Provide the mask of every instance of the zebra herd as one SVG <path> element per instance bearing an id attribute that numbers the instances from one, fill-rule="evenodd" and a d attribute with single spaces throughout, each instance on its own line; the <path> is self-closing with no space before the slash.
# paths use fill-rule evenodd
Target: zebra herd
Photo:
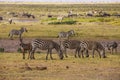
<path id="1" fill-rule="evenodd" d="M 99 42 L 95 41 L 86 41 L 74 40 L 69 38 L 70 36 L 75 35 L 75 34 L 74 30 L 71 30 L 67 32 L 59 32 L 58 34 L 59 40 L 60 42 L 58 43 L 52 40 L 46 39 L 36 39 L 34 40 L 30 43 L 24 43 L 22 37 L 21 37 L 23 32 L 27 32 L 27 29 L 23 27 L 19 30 L 14 30 L 16 29 L 11 30 L 9 34 L 11 40 L 12 38 L 13 40 L 13 35 L 19 35 L 20 42 L 20 46 L 23 53 L 23 59 L 25 59 L 25 52 L 27 51 L 29 52 L 28 57 L 28 59 L 35 59 L 34 54 L 37 48 L 41 50 L 47 50 L 46 60 L 48 60 L 48 55 L 50 55 L 50 59 L 53 59 L 52 55 L 52 51 L 54 48 L 57 52 L 60 59 L 63 59 L 65 55 L 66 59 L 68 57 L 67 53 L 67 49 L 74 49 L 75 51 L 74 57 L 76 58 L 79 57 L 80 59 L 81 55 L 83 59 L 85 54 L 86 57 L 89 57 L 90 54 L 89 51 L 92 50 L 92 56 L 94 59 L 94 55 L 95 51 L 97 51 L 99 55 L 100 59 L 102 56 L 102 58 L 106 58 L 105 49 L 103 45 Z M 107 46 L 108 50 L 112 51 L 111 52 L 112 55 L 113 53 L 114 48 L 117 53 L 117 49 L 118 45 L 114 40 L 114 42 L 108 43 Z M 65 38 L 67 39 L 62 40 L 60 39 Z"/>

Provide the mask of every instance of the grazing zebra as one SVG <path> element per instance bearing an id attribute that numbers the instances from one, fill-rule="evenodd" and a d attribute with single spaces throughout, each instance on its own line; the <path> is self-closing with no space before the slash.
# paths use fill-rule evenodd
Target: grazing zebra
<path id="1" fill-rule="evenodd" d="M 64 40 L 62 43 L 63 48 L 65 53 L 65 56 L 68 57 L 66 52 L 68 48 L 69 49 L 75 49 L 75 55 L 73 56 L 78 57 L 76 55 L 78 54 L 79 59 L 81 56 L 80 55 L 81 48 L 80 44 L 81 42 L 77 40 Z M 82 55 L 82 59 L 84 57 L 83 54 L 84 53 L 81 53 Z M 87 52 L 86 57 L 89 57 L 88 53 Z"/>
<path id="2" fill-rule="evenodd" d="M 31 59 L 35 59 L 34 56 L 35 50 L 38 48 L 42 50 L 47 50 L 46 61 L 48 58 L 48 54 L 50 54 L 50 58 L 53 59 L 52 56 L 52 49 L 55 49 L 58 53 L 60 59 L 63 59 L 63 55 L 60 45 L 55 42 L 51 40 L 35 39 L 36 40 L 32 41 L 31 45 L 32 43 L 32 49 L 30 57 Z"/>
<path id="3" fill-rule="evenodd" d="M 59 40 L 62 38 L 67 38 L 68 40 L 70 36 L 75 35 L 75 34 L 74 30 L 70 30 L 66 32 L 63 31 L 58 33 Z"/>
<path id="4" fill-rule="evenodd" d="M 22 51 L 23 55 L 23 59 L 25 59 L 25 52 L 28 51 L 29 52 L 28 56 L 28 60 L 30 56 L 30 52 L 32 48 L 31 43 L 23 43 L 23 41 L 20 37 L 20 48 Z"/>
<path id="5" fill-rule="evenodd" d="M 117 53 L 117 49 L 118 45 L 117 42 L 113 41 L 113 42 L 107 44 L 107 47 L 109 51 L 110 49 L 110 53 L 113 54 L 113 50 L 115 50 L 115 53 Z"/>
<path id="6" fill-rule="evenodd" d="M 81 41 L 80 47 L 81 45 L 81 51 L 83 51 L 84 53 L 84 51 L 88 52 L 88 50 L 92 50 L 92 56 L 94 59 L 94 55 L 95 51 L 97 51 L 100 57 L 101 59 L 101 57 L 106 58 L 105 53 L 105 49 L 100 42 L 92 41 Z"/>
<path id="7" fill-rule="evenodd" d="M 27 32 L 27 29 L 23 27 L 19 30 L 13 29 L 10 31 L 8 37 L 9 35 L 11 39 L 13 39 L 13 35 L 19 35 L 19 38 L 21 38 L 23 32 Z"/>

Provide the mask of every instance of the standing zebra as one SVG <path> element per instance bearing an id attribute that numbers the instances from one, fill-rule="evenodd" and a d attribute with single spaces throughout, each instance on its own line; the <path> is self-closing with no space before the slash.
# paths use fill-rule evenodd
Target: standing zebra
<path id="1" fill-rule="evenodd" d="M 29 52 L 28 55 L 28 60 L 30 56 L 30 52 L 32 48 L 31 43 L 23 43 L 23 39 L 20 38 L 20 48 L 22 51 L 23 55 L 23 59 L 25 59 L 25 52 L 28 51 Z"/>
<path id="2" fill-rule="evenodd" d="M 58 33 L 59 40 L 61 41 L 61 38 L 65 38 L 69 39 L 70 36 L 75 35 L 75 34 L 74 30 L 70 30 L 66 32 L 63 31 Z"/>
<path id="3" fill-rule="evenodd" d="M 13 39 L 13 35 L 19 35 L 19 38 L 21 38 L 21 37 L 23 33 L 23 32 L 27 32 L 27 29 L 23 27 L 22 26 L 20 30 L 13 29 L 10 31 L 8 37 L 9 35 L 11 39 Z"/>
<path id="4" fill-rule="evenodd" d="M 81 41 L 80 47 L 81 45 L 81 51 L 84 51 L 82 52 L 87 51 L 88 53 L 88 50 L 92 50 L 92 56 L 94 59 L 94 55 L 95 51 L 97 51 L 100 57 L 101 59 L 101 57 L 106 58 L 105 53 L 105 49 L 100 42 L 92 41 Z"/>
<path id="5" fill-rule="evenodd" d="M 115 50 L 115 53 L 117 53 L 117 49 L 118 45 L 117 42 L 113 41 L 113 42 L 107 44 L 107 47 L 109 51 L 110 49 L 110 53 L 113 54 L 113 50 Z"/>
<path id="6" fill-rule="evenodd" d="M 64 40 L 62 43 L 63 49 L 64 47 L 65 56 L 68 57 L 66 52 L 68 47 L 68 49 L 75 49 L 75 55 L 73 56 L 77 57 L 76 54 L 78 54 L 79 59 L 81 57 L 80 54 L 81 46 L 80 45 L 81 42 L 77 40 Z M 88 53 L 86 51 L 86 57 L 89 57 Z M 82 53 L 82 57 L 84 57 L 82 52 L 81 55 Z"/>
<path id="7" fill-rule="evenodd" d="M 46 61 L 48 58 L 48 54 L 50 54 L 50 58 L 53 59 L 52 56 L 52 49 L 55 49 L 58 53 L 60 59 L 63 59 L 63 55 L 60 45 L 55 42 L 51 40 L 35 39 L 36 40 L 32 41 L 31 45 L 32 43 L 32 50 L 30 56 L 31 59 L 35 59 L 34 56 L 35 50 L 38 48 L 42 50 L 47 50 Z"/>

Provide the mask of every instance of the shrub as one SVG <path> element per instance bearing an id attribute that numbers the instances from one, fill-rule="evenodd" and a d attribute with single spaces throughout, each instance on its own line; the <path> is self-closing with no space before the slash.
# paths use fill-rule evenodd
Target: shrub
<path id="1" fill-rule="evenodd" d="M 4 48 L 0 48 L 0 52 L 4 52 Z"/>
<path id="2" fill-rule="evenodd" d="M 56 25 L 61 24 L 67 24 L 71 25 L 72 24 L 76 24 L 77 21 L 72 20 L 68 21 L 58 22 L 51 22 L 47 24 L 52 24 Z"/>
<path id="3" fill-rule="evenodd" d="M 22 51 L 20 47 L 19 49 L 18 47 L 17 52 L 22 53 Z"/>

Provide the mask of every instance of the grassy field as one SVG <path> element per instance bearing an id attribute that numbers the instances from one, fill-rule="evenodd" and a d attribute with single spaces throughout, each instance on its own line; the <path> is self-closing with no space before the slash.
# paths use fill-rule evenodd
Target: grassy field
<path id="1" fill-rule="evenodd" d="M 62 23 L 66 23 L 66 22 L 70 23 L 70 21 L 75 21 L 75 24 L 71 25 L 63 24 L 53 25 L 55 24 L 48 24 L 57 22 L 57 17 L 49 18 L 47 16 L 48 14 L 57 15 L 57 16 L 62 14 L 63 15 L 67 15 L 67 12 L 71 10 L 73 10 L 73 13 L 76 13 L 84 15 L 87 11 L 94 10 L 102 10 L 111 14 L 111 15 L 115 13 L 120 13 L 119 11 L 120 11 L 119 4 L 67 4 L 58 4 L 60 5 L 52 4 L 0 4 L 0 16 L 3 16 L 5 19 L 5 21 L 0 22 L 0 38 L 8 38 L 8 34 L 11 29 L 20 29 L 20 27 L 27 27 L 28 31 L 28 33 L 25 33 L 24 36 L 25 37 L 31 38 L 42 37 L 56 38 L 59 32 L 62 31 L 67 31 L 71 29 L 75 30 L 76 34 L 79 34 L 74 37 L 75 38 L 89 38 L 96 39 L 94 38 L 109 39 L 120 39 L 120 18 L 116 17 L 86 17 L 86 16 L 70 18 L 65 18 Z M 7 21 L 7 19 L 12 17 L 12 16 L 11 16 L 7 14 L 9 12 L 13 12 L 18 13 L 27 12 L 35 15 L 37 21 L 29 22 L 20 22 L 14 21 L 15 19 L 19 19 L 13 16 L 13 20 L 15 23 L 10 25 Z M 40 15 L 45 15 L 41 17 Z M 28 18 L 27 20 L 29 20 Z M 32 20 L 31 18 L 30 20 Z"/>
<path id="2" fill-rule="evenodd" d="M 59 60 L 57 54 L 53 54 L 53 58 L 56 60 L 47 60 L 46 62 L 45 58 L 46 54 L 35 54 L 36 60 L 23 60 L 22 58 L 22 54 L 18 53 L 0 53 L 0 80 L 36 80 L 72 80 L 119 80 L 120 78 L 120 56 L 118 55 L 109 55 L 109 52 L 108 54 L 108 58 L 104 59 L 101 59 L 96 55 L 97 56 L 93 59 L 90 55 L 90 58 L 74 58 L 74 56 L 72 54 L 68 56 L 70 57 L 63 60 Z M 48 68 L 45 70 L 40 70 L 36 67 L 42 67 L 40 66 Z M 27 66 L 26 68 L 26 64 L 30 67 L 28 68 Z"/>
<path id="3" fill-rule="evenodd" d="M 75 21 L 75 24 L 53 24 L 58 22 L 56 17 L 48 18 L 47 16 L 48 14 L 57 15 L 57 16 L 62 14 L 66 15 L 68 11 L 73 10 L 74 13 L 76 13 L 84 15 L 86 11 L 95 10 L 102 10 L 111 14 L 120 13 L 120 4 L 8 4 L 4 3 L 4 4 L 0 3 L 0 16 L 4 17 L 4 21 L 0 21 L 0 40 L 5 39 L 3 40 L 9 39 L 8 36 L 10 30 L 15 29 L 19 29 L 22 27 L 26 27 L 28 31 L 29 32 L 27 32 L 23 34 L 23 38 L 31 39 L 36 38 L 56 38 L 57 40 L 58 33 L 61 31 L 67 31 L 72 29 L 75 31 L 76 35 L 70 38 L 73 39 L 85 39 L 89 40 L 90 39 L 99 41 L 104 39 L 107 40 L 120 40 L 120 18 L 118 17 L 113 16 L 109 17 L 89 17 L 83 16 L 71 18 L 65 18 L 62 23 L 65 23 L 71 21 Z M 100 59 L 97 54 L 94 59 L 90 57 L 88 58 L 74 58 L 70 51 L 69 58 L 65 58 L 64 60 L 59 60 L 57 55 L 53 53 L 53 58 L 54 56 L 55 60 L 47 60 L 46 62 L 45 58 L 46 54 L 42 53 L 43 54 L 35 54 L 36 60 L 29 60 L 25 59 L 24 61 L 22 58 L 22 54 L 18 53 L 0 53 L 0 80 L 120 80 L 120 56 L 119 54 L 113 55 L 109 55 L 111 54 L 107 53 L 107 58 L 103 59 Z M 36 16 L 35 21 L 32 19 L 25 19 L 26 20 L 33 20 L 33 22 L 15 21 L 17 19 L 25 20 L 23 19 L 25 18 L 17 18 L 7 14 L 9 12 L 13 12 L 18 13 L 27 12 L 32 14 Z M 15 24 L 9 24 L 7 20 L 12 17 Z M 37 68 L 42 66 L 44 66 L 48 68 L 45 70 L 40 70 Z M 16 40 L 18 40 L 18 37 L 15 37 Z"/>
<path id="4" fill-rule="evenodd" d="M 82 39 L 86 39 L 84 38 L 89 39 L 87 38 L 96 39 L 120 39 L 120 26 L 115 26 L 109 25 L 102 23 L 90 23 L 84 22 L 86 23 L 82 23 L 82 25 L 42 25 L 39 23 L 19 23 L 8 25 L 10 24 L 4 24 L 0 25 L 1 26 L 0 29 L 0 38 L 8 38 L 9 31 L 13 29 L 20 29 L 22 27 L 26 27 L 28 31 L 29 32 L 24 33 L 23 36 L 23 37 L 28 38 L 37 38 L 41 37 L 48 38 L 57 38 L 59 32 L 62 31 L 66 31 L 71 30 L 71 29 L 75 31 L 76 35 L 76 36 L 73 37 L 75 38 Z"/>

